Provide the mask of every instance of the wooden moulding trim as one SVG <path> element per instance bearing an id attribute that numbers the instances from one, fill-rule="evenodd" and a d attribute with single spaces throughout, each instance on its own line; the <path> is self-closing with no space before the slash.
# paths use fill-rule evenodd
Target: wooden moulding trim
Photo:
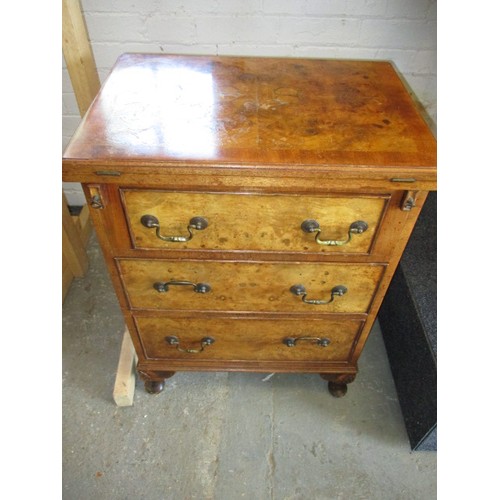
<path id="1" fill-rule="evenodd" d="M 190 319 L 211 318 L 215 319 L 242 320 L 283 320 L 284 315 L 289 321 L 302 321 L 306 319 L 309 321 L 341 321 L 364 322 L 367 317 L 367 313 L 324 313 L 321 317 L 316 314 L 320 313 L 296 313 L 292 312 L 288 313 L 279 312 L 243 311 L 199 311 L 189 310 L 163 311 L 144 309 L 136 309 L 138 310 L 129 311 L 133 317 L 155 318 L 159 319 L 166 318 Z"/>
<path id="2" fill-rule="evenodd" d="M 284 362 L 270 361 L 244 361 L 236 360 L 232 361 L 210 360 L 163 359 L 156 361 L 147 361 L 138 363 L 138 370 L 165 370 L 167 365 L 173 371 L 206 371 L 249 372 L 304 373 L 357 373 L 357 366 L 353 363 L 325 361 L 320 362 L 308 361 L 288 361 Z"/>
<path id="3" fill-rule="evenodd" d="M 360 185 L 376 188 L 385 188 L 390 190 L 409 189 L 436 190 L 437 172 L 435 167 L 380 167 L 366 166 L 310 165 L 306 166 L 294 165 L 279 166 L 251 165 L 201 165 L 149 163 L 140 165 L 124 161 L 98 164 L 94 162 L 63 160 L 63 180 L 86 183 L 102 183 L 126 185 L 130 187 L 146 185 L 153 188 L 157 186 L 199 186 L 203 189 L 207 186 L 221 185 L 233 188 L 245 186 L 249 189 L 256 187 L 264 187 L 271 181 L 278 185 L 295 182 L 313 182 L 317 187 L 318 181 L 342 182 L 336 188 L 348 187 L 351 182 L 357 190 Z M 390 181 L 392 179 L 405 179 L 407 178 L 416 179 L 411 183 Z M 120 175 L 99 175 L 95 172 L 112 171 Z M 285 178 L 289 181 L 282 182 Z"/>
<path id="4" fill-rule="evenodd" d="M 214 162 L 208 161 L 166 161 L 150 159 L 145 160 L 125 158 L 121 159 L 107 158 L 103 160 L 96 159 L 62 158 L 63 170 L 69 174 L 73 170 L 84 173 L 98 175 L 97 172 L 109 170 L 112 166 L 117 170 L 113 174 L 104 176 L 114 178 L 119 177 L 118 173 L 124 174 L 128 171 L 132 173 L 143 173 L 148 169 L 162 170 L 166 173 L 170 170 L 175 170 L 177 174 L 182 171 L 188 174 L 192 171 L 198 169 L 208 169 L 212 172 L 216 171 L 230 175 L 238 175 L 243 169 L 252 172 L 267 173 L 271 175 L 276 171 L 292 172 L 307 176 L 311 171 L 329 173 L 335 171 L 339 173 L 346 172 L 356 175 L 367 172 L 378 173 L 383 176 L 387 173 L 401 171 L 410 171 L 416 174 L 436 174 L 436 166 L 431 164 L 427 165 L 398 165 L 376 166 L 372 164 L 340 164 L 320 163 L 308 164 L 298 163 L 275 164 L 237 162 L 225 163 L 220 161 Z"/>
<path id="5" fill-rule="evenodd" d="M 276 260 L 278 254 L 281 262 L 297 262 L 299 259 L 301 263 L 308 262 L 317 262 L 348 263 L 353 264 L 372 263 L 376 264 L 388 259 L 388 255 L 358 253 L 354 253 L 299 251 L 295 252 L 285 251 L 231 250 L 189 249 L 168 249 L 168 252 L 171 256 L 172 260 L 176 260 L 188 258 L 193 261 L 215 260 L 221 262 L 242 261 L 246 260 L 250 261 L 269 262 Z M 122 251 L 119 259 L 148 259 L 161 260 L 165 255 L 165 250 L 144 248 L 133 248 Z"/>
<path id="6" fill-rule="evenodd" d="M 125 197 L 127 192 L 144 194 L 147 196 L 153 194 L 183 194 L 188 195 L 192 194 L 209 195 L 232 195 L 246 197 L 258 196 L 267 197 L 276 197 L 278 198 L 283 196 L 297 198 L 305 195 L 318 198 L 332 199 L 339 198 L 351 198 L 355 200 L 360 198 L 379 199 L 384 199 L 389 201 L 391 197 L 391 193 L 369 192 L 365 193 L 357 191 L 357 192 L 337 190 L 334 192 L 323 192 L 320 185 L 318 190 L 313 194 L 307 191 L 302 191 L 299 189 L 294 189 L 288 193 L 281 190 L 274 191 L 270 189 L 262 193 L 251 191 L 239 190 L 231 189 L 217 190 L 217 186 L 212 186 L 209 188 L 198 189 L 176 188 L 169 186 L 163 187 L 155 186 L 151 188 L 143 186 L 134 188 L 118 187 L 122 203 L 126 208 L 126 199 Z"/>
<path id="7" fill-rule="evenodd" d="M 160 309 L 130 308 L 129 312 L 136 316 L 140 315 L 145 317 L 172 316 L 178 317 L 185 315 L 193 318 L 197 317 L 210 315 L 214 317 L 218 315 L 222 318 L 243 319 L 271 319 L 271 315 L 277 320 L 289 319 L 304 320 L 312 320 L 310 319 L 338 321 L 342 320 L 365 321 L 369 313 L 365 312 L 352 313 L 330 312 L 290 312 L 239 310 L 209 310 L 187 309 Z"/>
<path id="8" fill-rule="evenodd" d="M 188 311 L 195 315 L 215 314 L 218 313 L 226 317 L 230 315 L 252 316 L 261 314 L 266 317 L 273 313 L 279 319 L 294 317 L 299 318 L 299 317 L 306 318 L 304 317 L 314 316 L 319 319 L 345 319 L 364 318 L 370 313 L 371 305 L 367 308 L 367 312 L 348 313 L 319 311 L 314 313 L 306 312 L 299 313 L 287 311 L 280 312 L 274 311 L 263 311 L 241 310 L 189 309 L 145 308 L 133 307 L 129 307 L 130 312 L 134 314 L 141 313 L 149 313 L 156 317 L 159 314 L 171 314 L 176 315 L 184 313 Z M 372 301 L 376 295 L 375 291 Z M 331 318 L 331 316 L 336 316 L 336 318 Z"/>
<path id="9" fill-rule="evenodd" d="M 245 259 L 231 258 L 233 259 L 227 259 L 222 262 L 227 263 L 256 264 L 273 264 L 278 265 L 283 264 L 283 260 L 261 260 L 263 261 L 255 260 L 249 261 Z M 333 262 L 328 262 L 334 265 L 338 264 L 344 266 L 387 266 L 387 262 L 369 262 L 365 263 L 343 262 L 339 263 Z M 210 259 L 206 258 L 196 259 L 191 257 L 182 259 L 183 262 L 195 262 L 212 263 L 216 264 L 222 261 L 218 259 Z M 144 260 L 149 260 L 140 256 L 131 258 L 131 257 L 122 258 L 120 257 L 114 257 L 119 269 L 120 267 L 120 261 L 135 261 L 140 262 Z M 154 261 L 174 262 L 178 262 L 178 258 L 170 257 L 159 258 Z M 299 265 L 303 264 L 303 260 L 297 260 L 293 261 L 288 261 L 285 263 Z M 326 261 L 321 263 L 327 263 Z"/>

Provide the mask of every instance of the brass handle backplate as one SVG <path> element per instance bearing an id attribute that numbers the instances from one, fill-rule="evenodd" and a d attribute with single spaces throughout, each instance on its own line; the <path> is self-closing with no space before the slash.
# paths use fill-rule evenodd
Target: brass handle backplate
<path id="1" fill-rule="evenodd" d="M 331 343 L 330 339 L 326 338 L 313 337 L 309 336 L 304 336 L 302 337 L 288 337 L 283 339 L 283 343 L 289 347 L 295 347 L 297 342 L 302 341 L 313 341 L 317 345 L 321 347 L 327 347 Z"/>
<path id="2" fill-rule="evenodd" d="M 90 206 L 95 209 L 103 209 L 104 207 L 102 201 L 102 200 L 99 194 L 94 194 L 96 195 L 93 195 L 90 202 Z"/>
<path id="3" fill-rule="evenodd" d="M 187 229 L 190 236 L 165 236 L 161 234 L 161 230 L 160 225 L 158 218 L 153 215 L 148 214 L 141 216 L 141 223 L 144 227 L 149 228 L 156 228 L 156 236 L 163 241 L 172 242 L 187 242 L 192 239 L 194 234 L 192 230 L 196 230 L 200 231 L 206 229 L 208 226 L 208 222 L 205 218 L 201 217 L 193 217 L 189 222 Z"/>
<path id="4" fill-rule="evenodd" d="M 201 347 L 199 349 L 185 348 L 180 347 L 180 339 L 176 336 L 168 336 L 164 339 L 169 345 L 176 346 L 176 349 L 181 352 L 192 354 L 200 353 L 204 350 L 206 346 L 212 345 L 215 341 L 215 339 L 211 337 L 205 337 L 201 339 L 200 343 Z"/>
<path id="5" fill-rule="evenodd" d="M 101 190 L 101 186 L 97 185 L 91 185 L 87 188 L 89 189 L 90 203 L 91 208 L 96 209 L 104 209 L 105 207 L 103 193 Z"/>
<path id="6" fill-rule="evenodd" d="M 348 291 L 346 287 L 342 285 L 339 285 L 332 288 L 330 292 L 330 300 L 325 300 L 307 299 L 307 292 L 305 286 L 298 284 L 300 285 L 294 285 L 290 288 L 290 292 L 294 295 L 301 296 L 303 302 L 308 304 L 317 305 L 323 305 L 328 304 L 334 301 L 334 296 L 343 296 Z"/>
<path id="7" fill-rule="evenodd" d="M 306 233 L 316 233 L 315 241 L 320 245 L 333 246 L 340 246 L 345 245 L 351 241 L 352 235 L 357 234 L 361 234 L 368 229 L 368 224 L 363 221 L 356 221 L 351 224 L 348 231 L 348 236 L 346 240 L 322 240 L 320 237 L 321 230 L 320 225 L 316 220 L 312 219 L 307 219 L 302 222 L 301 227 L 302 231 Z"/>
<path id="8" fill-rule="evenodd" d="M 199 293 L 207 293 L 211 291 L 211 285 L 204 283 L 195 283 L 187 281 L 179 280 L 173 280 L 166 282 L 155 282 L 152 287 L 160 293 L 164 293 L 169 291 L 169 286 L 192 286 L 194 292 Z"/>
<path id="9" fill-rule="evenodd" d="M 413 209 L 416 205 L 416 200 L 419 192 L 417 191 L 406 191 L 404 194 L 401 204 L 401 209 L 404 211 L 409 211 Z"/>

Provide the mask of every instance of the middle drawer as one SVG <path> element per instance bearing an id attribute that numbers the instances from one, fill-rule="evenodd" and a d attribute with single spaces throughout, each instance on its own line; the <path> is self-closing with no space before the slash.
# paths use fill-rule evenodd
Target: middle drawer
<path id="1" fill-rule="evenodd" d="M 222 261 L 116 259 L 131 309 L 194 310 L 232 311 L 367 313 L 385 268 L 384 264 L 360 264 L 276 262 L 244 262 Z"/>

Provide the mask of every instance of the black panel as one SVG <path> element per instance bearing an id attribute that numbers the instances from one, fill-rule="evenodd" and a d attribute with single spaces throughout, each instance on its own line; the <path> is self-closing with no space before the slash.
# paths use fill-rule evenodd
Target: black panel
<path id="1" fill-rule="evenodd" d="M 383 303 L 378 316 L 400 403 L 412 449 L 417 450 L 437 450 L 437 445 L 437 290 L 437 253 L 436 222 L 437 198 L 436 193 L 430 193 L 428 197 Z"/>

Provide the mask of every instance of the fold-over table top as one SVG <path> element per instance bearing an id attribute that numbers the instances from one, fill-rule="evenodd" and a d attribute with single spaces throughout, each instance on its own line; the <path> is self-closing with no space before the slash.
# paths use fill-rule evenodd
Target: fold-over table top
<path id="1" fill-rule="evenodd" d="M 157 54 L 123 54 L 118 60 L 66 149 L 64 160 L 144 162 L 223 165 L 228 164 L 251 165 L 257 168 L 261 165 L 346 166 L 403 167 L 431 169 L 436 167 L 436 141 L 390 62 L 374 61 L 327 60 L 163 55 Z"/>

